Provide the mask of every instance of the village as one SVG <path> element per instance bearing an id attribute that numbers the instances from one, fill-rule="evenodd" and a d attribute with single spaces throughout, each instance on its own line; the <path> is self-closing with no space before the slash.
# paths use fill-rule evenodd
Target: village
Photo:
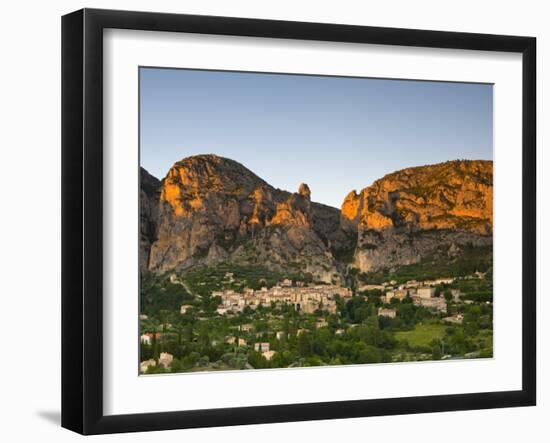
<path id="1" fill-rule="evenodd" d="M 347 288 L 333 285 L 316 285 L 306 286 L 301 282 L 296 282 L 296 286 L 293 286 L 293 281 L 286 279 L 271 288 L 262 287 L 260 290 L 254 290 L 249 288 L 245 288 L 243 294 L 230 290 L 218 291 L 212 292 L 212 297 L 221 297 L 221 303 L 217 310 L 218 314 L 222 315 L 230 313 L 242 312 L 245 307 L 248 306 L 254 309 L 261 305 L 268 306 L 273 303 L 278 304 L 288 304 L 293 305 L 296 310 L 311 314 L 318 310 L 325 310 L 331 313 L 336 313 L 335 295 L 345 299 L 352 296 L 351 290 Z"/>
<path id="2" fill-rule="evenodd" d="M 378 284 L 367 284 L 359 286 L 354 291 L 350 288 L 331 284 L 307 283 L 286 278 L 277 282 L 271 287 L 263 286 L 256 289 L 245 287 L 239 289 L 229 288 L 211 291 L 210 300 L 216 300 L 214 311 L 209 317 L 206 312 L 197 311 L 197 305 L 186 303 L 179 306 L 179 316 L 194 315 L 197 321 L 208 323 L 213 330 L 219 323 L 215 318 L 226 319 L 232 324 L 221 337 L 211 330 L 208 346 L 227 350 L 220 358 L 228 360 L 228 355 L 242 359 L 241 369 L 252 369 L 259 365 L 291 366 L 299 363 L 282 363 L 283 355 L 288 359 L 289 348 L 295 347 L 306 336 L 316 336 L 323 330 L 330 330 L 333 337 L 344 340 L 354 336 L 353 330 L 362 325 L 354 316 L 359 311 L 353 306 L 366 307 L 379 318 L 380 325 L 401 324 L 400 312 L 409 304 L 422 309 L 422 318 L 445 327 L 461 327 L 464 320 L 464 310 L 456 307 L 472 304 L 472 300 L 463 300 L 462 293 L 457 287 L 459 280 L 481 280 L 486 277 L 482 272 L 458 278 L 447 277 L 422 281 L 410 280 L 399 284 L 394 279 Z M 163 348 L 156 358 L 149 358 L 140 363 L 140 372 L 171 371 L 175 365 L 173 353 Z M 144 332 L 140 337 L 141 345 L 148 349 L 170 341 L 174 328 L 172 324 L 167 323 L 162 326 L 162 332 Z M 204 366 L 211 369 L 228 366 L 220 361 L 212 362 L 208 358 L 202 357 Z M 227 286 L 234 286 L 234 275 L 228 271 L 223 279 Z M 255 366 L 251 365 L 251 357 L 258 354 L 262 358 L 255 361 Z M 390 333 L 391 328 L 383 333 L 399 336 L 400 332 Z M 453 313 L 448 312 L 451 304 Z M 292 326 L 288 328 L 289 318 Z M 440 288 L 446 288 L 444 294 Z"/>
<path id="3" fill-rule="evenodd" d="M 240 313 L 247 306 L 255 309 L 261 305 L 267 306 L 273 304 L 292 304 L 296 310 L 311 314 L 318 310 L 324 310 L 330 313 L 336 313 L 336 296 L 346 299 L 353 295 L 349 288 L 332 285 L 305 285 L 301 282 L 296 282 L 294 287 L 292 280 L 286 279 L 271 288 L 262 287 L 259 291 L 247 288 L 241 293 L 231 289 L 211 292 L 213 297 L 220 297 L 221 303 L 217 309 L 217 313 L 221 315 Z M 358 288 L 358 293 L 363 293 L 371 291 L 379 291 L 383 293 L 380 298 L 385 304 L 390 304 L 392 299 L 403 300 L 409 296 L 415 305 L 423 306 L 432 310 L 444 313 L 447 311 L 447 300 L 443 297 L 436 296 L 436 287 L 443 285 L 450 285 L 455 282 L 455 278 L 440 278 L 440 279 L 421 281 L 412 280 L 400 285 L 394 280 L 377 285 L 364 285 Z M 382 307 L 379 311 L 379 315 L 395 317 L 395 309 Z M 459 289 L 451 289 L 450 292 L 453 300 L 458 303 L 461 294 Z M 181 308 L 182 314 L 190 306 L 184 304 Z M 472 277 L 483 278 L 483 273 Z M 232 274 L 225 277 L 231 279 Z"/>

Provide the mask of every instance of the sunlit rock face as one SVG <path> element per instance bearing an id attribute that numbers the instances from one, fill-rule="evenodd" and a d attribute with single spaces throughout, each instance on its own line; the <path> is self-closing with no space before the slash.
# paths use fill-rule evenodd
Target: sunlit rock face
<path id="1" fill-rule="evenodd" d="M 171 168 L 161 185 L 156 223 L 156 238 L 151 245 L 146 269 L 162 272 L 172 269 L 182 269 L 198 264 L 212 264 L 228 260 L 241 263 L 260 264 L 276 270 L 291 269 L 311 273 L 319 280 L 330 282 L 341 277 L 336 263 L 328 247 L 329 230 L 338 230 L 339 213 L 337 209 L 311 202 L 309 188 L 303 184 L 297 193 L 291 193 L 274 188 L 242 165 L 232 160 L 212 155 L 201 155 L 183 159 Z"/>
<path id="2" fill-rule="evenodd" d="M 439 164 L 405 169 L 388 175 L 376 181 L 358 194 L 354 191 L 348 195 L 344 201 L 341 213 L 341 228 L 357 232 L 357 243 L 353 264 L 363 272 L 399 265 L 415 263 L 443 244 L 456 245 L 471 243 L 478 246 L 492 243 L 493 209 L 493 165 L 491 161 L 453 161 Z"/>
<path id="3" fill-rule="evenodd" d="M 298 194 L 307 200 L 310 200 L 311 198 L 311 193 L 310 189 L 308 185 L 304 183 L 301 183 L 298 190 Z"/>
<path id="4" fill-rule="evenodd" d="M 199 155 L 186 158 L 174 164 L 163 180 L 159 181 L 141 169 L 141 228 L 140 248 L 141 268 L 156 272 L 183 269 L 199 264 L 213 264 L 225 261 L 247 264 L 260 264 L 274 270 L 297 270 L 310 273 L 319 281 L 341 281 L 348 267 L 355 267 L 364 272 L 417 262 L 436 249 L 446 245 L 458 251 L 465 244 L 484 245 L 492 243 L 493 206 L 492 161 L 456 161 L 401 170 L 383 177 L 358 193 L 354 190 L 346 196 L 340 210 L 314 202 L 309 185 L 302 183 L 294 194 L 275 188 L 236 161 L 212 155 Z"/>

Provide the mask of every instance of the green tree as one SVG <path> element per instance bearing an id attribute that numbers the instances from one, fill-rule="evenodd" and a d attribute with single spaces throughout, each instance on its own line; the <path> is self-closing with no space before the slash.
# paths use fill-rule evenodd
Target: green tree
<path id="1" fill-rule="evenodd" d="M 442 358 L 442 354 L 440 346 L 438 344 L 434 344 L 432 348 L 432 359 L 435 360 L 439 360 Z"/>

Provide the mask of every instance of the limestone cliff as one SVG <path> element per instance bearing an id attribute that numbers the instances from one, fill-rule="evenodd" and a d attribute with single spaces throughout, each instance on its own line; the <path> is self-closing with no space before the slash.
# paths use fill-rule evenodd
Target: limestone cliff
<path id="1" fill-rule="evenodd" d="M 147 269 L 149 262 L 149 255 L 151 246 L 157 237 L 158 206 L 161 187 L 161 182 L 147 172 L 144 168 L 140 168 L 140 265 L 141 269 Z"/>
<path id="2" fill-rule="evenodd" d="M 311 202 L 309 188 L 303 184 L 297 193 L 290 193 L 276 189 L 237 162 L 213 155 L 201 155 L 184 159 L 173 166 L 163 180 L 160 193 L 156 223 L 156 238 L 151 244 L 147 269 L 163 272 L 172 269 L 183 269 L 198 264 L 212 264 L 228 260 L 241 263 L 260 264 L 276 270 L 290 270 L 312 273 L 317 279 L 329 282 L 340 278 L 336 263 L 328 247 L 328 230 L 337 228 L 339 213 L 337 209 Z"/>
<path id="3" fill-rule="evenodd" d="M 276 189 L 236 161 L 212 155 L 200 155 L 186 158 L 174 164 L 161 183 L 142 169 L 141 174 L 141 230 L 140 247 L 142 268 L 157 272 L 186 268 L 199 264 L 214 264 L 225 261 L 247 264 L 260 264 L 274 270 L 284 270 L 312 273 L 317 281 L 340 281 L 350 266 L 365 272 L 418 262 L 423 257 L 442 247 L 457 255 L 465 244 L 486 245 L 492 242 L 493 210 L 492 161 L 456 161 L 401 170 L 383 177 L 358 193 L 354 190 L 345 197 L 341 211 L 312 201 L 312 193 L 307 184 L 301 184 L 296 194 Z"/>
<path id="4" fill-rule="evenodd" d="M 492 243 L 493 205 L 493 165 L 491 161 L 452 161 L 439 164 L 405 169 L 385 176 L 360 192 L 353 191 L 345 198 L 341 212 L 341 226 L 343 230 L 358 236 L 352 264 L 363 272 L 418 262 L 422 257 L 443 246 L 457 248 L 464 244 L 484 245 Z"/>

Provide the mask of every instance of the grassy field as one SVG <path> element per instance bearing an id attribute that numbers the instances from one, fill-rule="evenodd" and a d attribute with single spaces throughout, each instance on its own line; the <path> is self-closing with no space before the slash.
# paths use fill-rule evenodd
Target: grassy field
<path id="1" fill-rule="evenodd" d="M 396 340 L 402 341 L 407 340 L 411 346 L 428 346 L 433 339 L 442 338 L 445 334 L 445 325 L 433 323 L 418 324 L 412 331 L 399 331 L 395 333 Z"/>

